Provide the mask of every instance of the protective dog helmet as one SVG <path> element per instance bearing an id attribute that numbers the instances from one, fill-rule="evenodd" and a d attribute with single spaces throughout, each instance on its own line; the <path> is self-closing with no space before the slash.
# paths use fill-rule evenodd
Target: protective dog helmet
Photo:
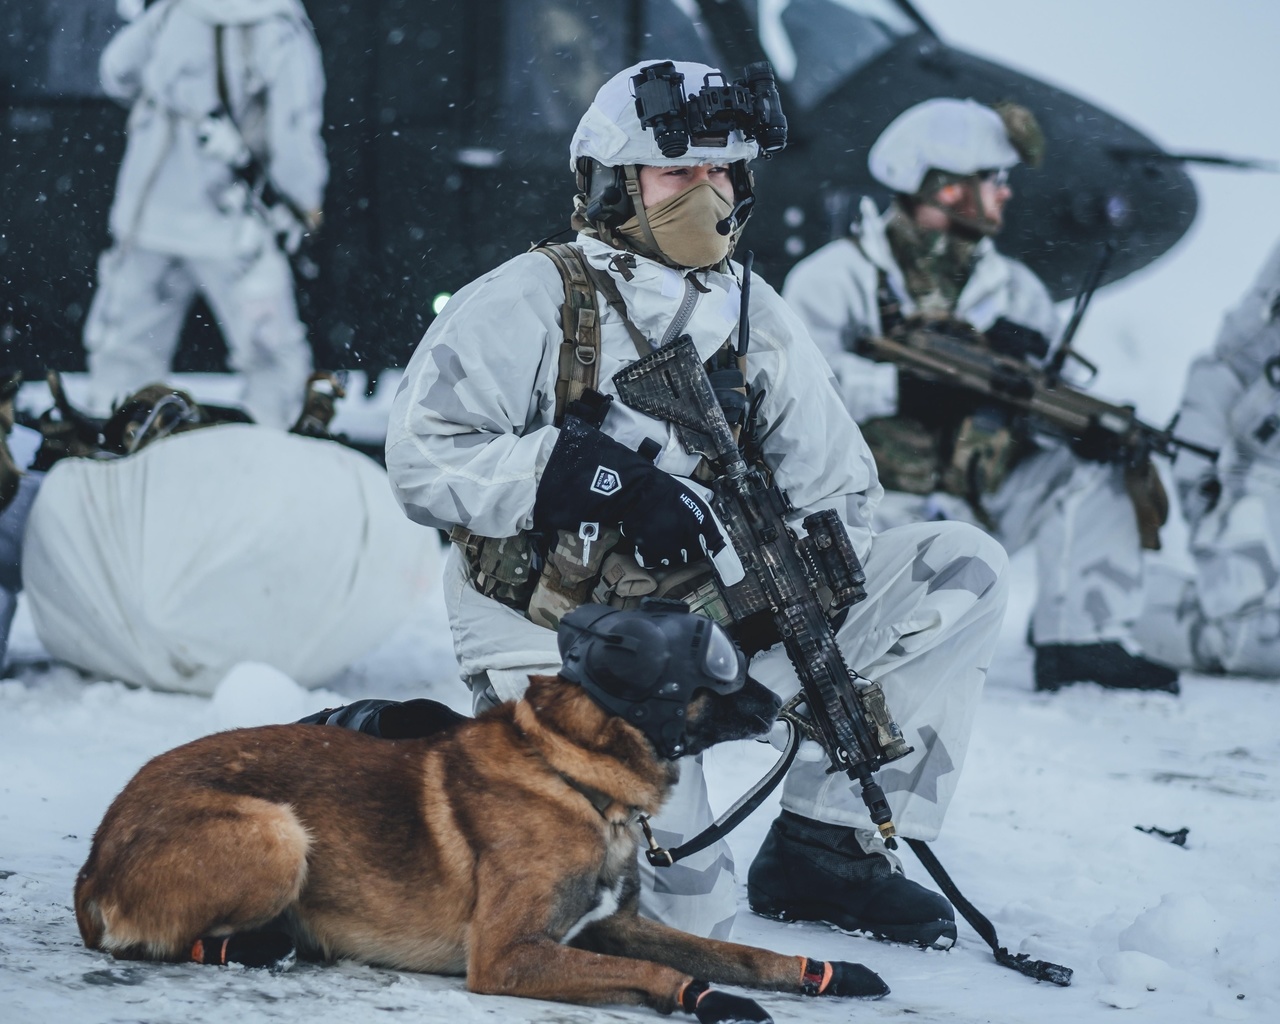
<path id="1" fill-rule="evenodd" d="M 721 695 L 736 693 L 746 682 L 747 660 L 722 627 L 707 617 L 694 614 L 680 601 L 646 600 L 638 611 L 625 611 L 598 604 L 581 605 L 564 616 L 558 629 L 558 644 L 563 663 L 560 675 L 578 684 L 604 709 L 621 717 L 644 733 L 663 757 L 676 758 L 686 750 L 685 711 L 696 690 L 704 688 Z"/>
<path id="2" fill-rule="evenodd" d="M 720 70 L 700 63 L 681 61 L 645 61 L 617 73 L 600 88 L 578 125 L 570 144 L 570 162 L 580 192 L 585 196 L 585 220 L 614 228 L 636 214 L 633 196 L 638 194 L 637 174 L 639 166 L 689 166 L 716 164 L 729 165 L 736 206 L 753 198 L 753 182 L 746 164 L 760 153 L 760 146 L 739 127 L 704 139 L 693 136 L 678 155 L 670 144 L 665 154 L 659 143 L 660 128 L 642 126 L 634 80 L 655 74 L 652 69 L 663 68 L 662 74 L 683 77 L 678 84 L 686 103 L 697 96 L 710 83 L 727 81 Z M 734 231 L 740 230 L 750 210 L 749 201 L 739 216 Z M 780 121 L 785 146 L 785 122 L 779 107 L 774 113 L 775 122 Z"/>
<path id="3" fill-rule="evenodd" d="M 872 177 L 898 194 L 913 195 L 917 193 L 930 170 L 938 170 L 960 176 L 972 175 L 983 171 L 1008 169 L 1021 161 L 1020 153 L 1010 139 L 1004 120 L 995 109 L 970 99 L 934 98 L 908 108 L 888 125 L 869 150 L 868 165 Z"/>

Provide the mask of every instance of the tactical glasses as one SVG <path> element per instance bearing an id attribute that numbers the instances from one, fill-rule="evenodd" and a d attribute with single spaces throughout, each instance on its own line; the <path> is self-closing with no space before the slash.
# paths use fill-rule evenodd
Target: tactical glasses
<path id="1" fill-rule="evenodd" d="M 991 169 L 978 172 L 977 177 L 981 182 L 990 183 L 994 185 L 998 188 L 1006 187 L 1009 179 L 1009 171 L 1006 167 L 997 169 Z"/>

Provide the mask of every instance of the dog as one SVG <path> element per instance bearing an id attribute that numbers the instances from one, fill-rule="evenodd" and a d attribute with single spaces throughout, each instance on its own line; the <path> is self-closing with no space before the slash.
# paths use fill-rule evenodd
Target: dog
<path id="1" fill-rule="evenodd" d="M 233 730 L 208 736 L 160 755 L 143 767 L 108 808 L 75 886 L 75 913 L 84 944 L 122 959 L 209 962 L 209 954 L 248 936 L 283 932 L 301 955 L 328 960 L 344 958 L 395 969 L 464 976 L 469 991 L 589 1004 L 644 1004 L 663 1014 L 682 1008 L 703 1021 L 772 1020 L 754 1001 L 709 987 L 718 983 L 795 993 L 879 998 L 889 991 L 880 978 L 862 965 L 814 960 L 691 935 L 638 916 L 638 816 L 656 813 L 678 775 L 678 757 L 666 756 L 646 733 L 600 703 L 563 674 L 532 677 L 524 698 L 448 724 L 426 738 L 389 740 L 327 725 L 297 724 Z M 745 675 L 732 694 L 699 687 L 682 705 L 681 756 L 766 732 L 780 709 L 776 695 Z"/>

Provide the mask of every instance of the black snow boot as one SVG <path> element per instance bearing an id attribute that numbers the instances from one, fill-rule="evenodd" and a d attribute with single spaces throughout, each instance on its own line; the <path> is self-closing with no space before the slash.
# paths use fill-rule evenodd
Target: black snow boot
<path id="1" fill-rule="evenodd" d="M 1121 644 L 1115 641 L 1089 644 L 1042 644 L 1035 647 L 1035 690 L 1040 691 L 1055 691 L 1064 686 L 1079 682 L 1094 682 L 1106 688 L 1152 690 L 1176 694 L 1180 692 L 1177 669 L 1131 653 Z"/>
<path id="2" fill-rule="evenodd" d="M 748 873 L 748 900 L 754 913 L 785 921 L 820 921 L 850 932 L 863 932 L 881 940 L 944 949 L 954 945 L 957 933 L 953 908 L 945 897 L 905 878 L 884 855 L 865 852 L 853 828 L 823 823 L 784 810 L 774 822 Z"/>
<path id="3" fill-rule="evenodd" d="M 320 724 L 338 726 L 386 739 L 424 738 L 468 718 L 438 702 L 423 698 L 401 701 L 368 698 L 335 708 L 328 708 L 299 720 L 298 724 Z"/>

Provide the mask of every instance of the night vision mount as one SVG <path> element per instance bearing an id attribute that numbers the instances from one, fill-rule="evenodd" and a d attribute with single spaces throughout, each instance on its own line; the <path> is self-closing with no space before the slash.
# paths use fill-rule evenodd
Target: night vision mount
<path id="1" fill-rule="evenodd" d="M 683 75 L 668 61 L 645 67 L 632 78 L 637 114 L 643 128 L 652 130 L 659 148 L 667 159 L 682 156 L 691 144 L 702 147 L 725 147 L 732 130 L 740 130 L 746 139 L 755 140 L 766 157 L 782 150 L 787 142 L 787 126 L 771 65 L 766 61 L 745 65 L 742 79 L 729 83 L 720 72 L 705 74 L 701 90 L 686 98 Z"/>

